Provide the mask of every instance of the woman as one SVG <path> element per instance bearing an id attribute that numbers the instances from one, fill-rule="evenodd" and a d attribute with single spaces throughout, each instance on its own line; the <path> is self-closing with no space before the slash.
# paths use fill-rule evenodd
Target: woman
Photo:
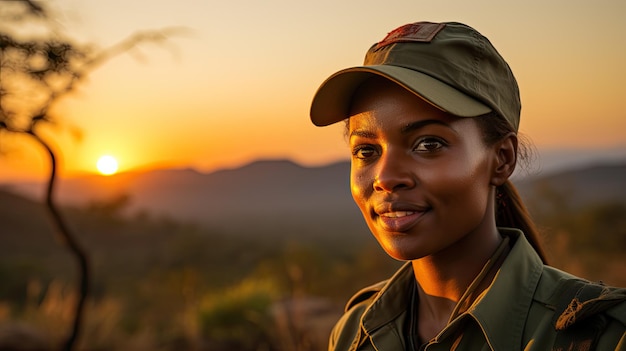
<path id="1" fill-rule="evenodd" d="M 510 180 L 520 154 L 517 134 L 521 108 L 517 83 L 508 65 L 486 38 L 465 24 L 419 22 L 399 27 L 369 49 L 363 65 L 336 72 L 322 84 L 311 103 L 311 119 L 315 125 L 324 126 L 345 120 L 351 153 L 351 192 L 371 231 L 383 249 L 393 258 L 407 262 L 392 278 L 360 291 L 349 301 L 344 315 L 332 331 L 329 350 L 589 350 L 626 350 L 626 294 L 623 290 L 590 283 L 548 266 L 533 224 Z"/>

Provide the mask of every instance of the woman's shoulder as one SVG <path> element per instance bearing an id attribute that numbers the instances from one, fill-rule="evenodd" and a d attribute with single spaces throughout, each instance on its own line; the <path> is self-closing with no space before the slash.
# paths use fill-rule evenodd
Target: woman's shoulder
<path id="1" fill-rule="evenodd" d="M 543 306 L 551 316 L 551 325 L 556 334 L 555 345 L 563 349 L 577 350 L 582 345 L 595 345 L 599 346 L 607 344 L 609 348 L 602 346 L 597 349 L 613 349 L 614 343 L 626 336 L 626 288 L 607 286 L 600 282 L 592 282 L 548 266 L 545 267 L 534 297 L 536 303 Z"/>
<path id="2" fill-rule="evenodd" d="M 587 314 L 591 312 L 605 312 L 613 315 L 615 311 L 626 311 L 626 288 L 608 286 L 601 282 L 593 282 L 560 270 L 550 266 L 545 266 L 534 296 L 535 301 L 549 307 L 557 312 L 562 308 L 566 312 L 564 306 L 570 306 L 569 312 L 579 311 L 578 314 L 585 310 Z M 626 312 L 620 315 L 616 316 L 622 323 L 626 324 Z"/>

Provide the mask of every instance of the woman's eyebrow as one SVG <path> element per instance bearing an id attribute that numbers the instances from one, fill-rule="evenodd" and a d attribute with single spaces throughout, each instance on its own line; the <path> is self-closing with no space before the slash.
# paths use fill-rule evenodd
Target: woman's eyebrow
<path id="1" fill-rule="evenodd" d="M 356 136 L 364 138 L 375 138 L 376 136 L 377 135 L 373 132 L 366 130 L 361 130 L 357 129 L 350 132 L 349 137 L 349 138 L 353 138 L 351 137 Z"/>
<path id="2" fill-rule="evenodd" d="M 424 127 L 431 124 L 439 124 L 448 127 L 450 126 L 446 123 L 440 120 L 432 119 L 428 119 L 430 120 L 425 120 L 413 122 L 408 124 L 401 128 L 401 132 L 402 134 L 406 134 L 414 131 Z"/>
<path id="3" fill-rule="evenodd" d="M 449 125 L 443 121 L 434 119 L 428 120 L 423 120 L 410 123 L 406 125 L 401 128 L 401 133 L 406 134 L 410 133 L 414 131 L 432 124 L 436 124 L 444 126 L 449 127 Z M 361 129 L 355 129 L 349 133 L 349 138 L 356 136 L 364 138 L 375 138 L 377 134 L 369 130 Z"/>

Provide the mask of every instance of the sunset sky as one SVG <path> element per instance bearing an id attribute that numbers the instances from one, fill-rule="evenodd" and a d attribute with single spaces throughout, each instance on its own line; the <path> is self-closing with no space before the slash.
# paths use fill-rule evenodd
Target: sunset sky
<path id="1" fill-rule="evenodd" d="M 62 177 L 84 172 L 96 172 L 96 161 L 106 153 L 118 159 L 120 171 L 151 168 L 192 167 L 202 171 L 238 166 L 255 159 L 288 158 L 305 165 L 317 165 L 347 158 L 347 150 L 340 127 L 316 128 L 309 121 L 308 112 L 312 96 L 321 82 L 330 74 L 342 68 L 361 64 L 366 48 L 400 25 L 421 20 L 466 22 L 488 37 L 509 63 L 518 79 L 522 96 L 521 132 L 528 136 L 540 151 L 551 148 L 600 149 L 626 149 L 626 2 L 622 0 L 557 0 L 497 1 L 345 0 L 291 1 L 143 0 L 48 0 L 69 36 L 106 48 L 139 30 L 187 27 L 188 32 L 172 38 L 165 46 L 147 45 L 112 59 L 90 76 L 71 97 L 65 98 L 56 111 L 60 121 L 52 140 L 61 157 Z M 44 154 L 26 139 L 16 139 L 8 153 L 0 158 L 0 181 L 44 178 L 47 165 Z M 73 137 L 77 129 L 83 137 Z"/>

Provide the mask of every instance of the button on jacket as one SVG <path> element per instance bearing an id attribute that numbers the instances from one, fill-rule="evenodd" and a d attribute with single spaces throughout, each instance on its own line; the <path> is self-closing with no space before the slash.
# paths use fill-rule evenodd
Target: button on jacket
<path id="1" fill-rule="evenodd" d="M 544 265 L 522 233 L 515 229 L 500 228 L 500 233 L 511 238 L 511 250 L 491 284 L 468 309 L 449 324 L 432 340 L 421 348 L 428 351 L 445 350 L 499 351 L 532 350 L 552 350 L 557 334 L 554 324 L 555 311 L 564 298 L 563 287 L 566 283 L 579 278 L 551 267 Z M 404 330 L 405 322 L 408 317 L 407 308 L 411 300 L 411 285 L 416 283 L 410 262 L 397 271 L 392 278 L 360 291 L 347 304 L 346 311 L 331 333 L 329 351 L 364 350 L 392 351 L 410 350 Z M 606 316 L 607 324 L 597 340 L 596 350 L 626 350 L 626 289 L 606 288 L 606 294 L 596 300 L 606 301 L 612 299 L 619 302 L 602 312 Z M 599 310 L 590 305 L 581 313 L 569 313 L 571 321 L 584 318 L 592 311 Z"/>

